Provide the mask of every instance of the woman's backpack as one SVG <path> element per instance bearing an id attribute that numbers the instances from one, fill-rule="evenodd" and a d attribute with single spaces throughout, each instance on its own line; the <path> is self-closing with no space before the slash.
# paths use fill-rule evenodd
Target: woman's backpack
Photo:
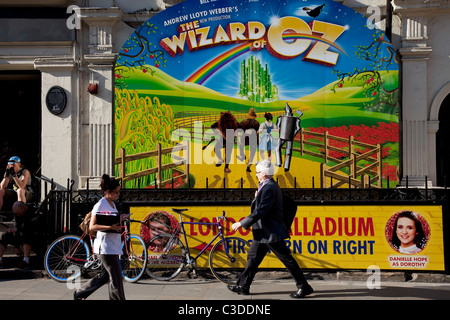
<path id="1" fill-rule="evenodd" d="M 79 226 L 82 231 L 90 236 L 91 236 L 95 237 L 97 233 L 96 231 L 91 231 L 90 228 L 91 212 L 89 212 L 85 217 L 81 224 Z"/>

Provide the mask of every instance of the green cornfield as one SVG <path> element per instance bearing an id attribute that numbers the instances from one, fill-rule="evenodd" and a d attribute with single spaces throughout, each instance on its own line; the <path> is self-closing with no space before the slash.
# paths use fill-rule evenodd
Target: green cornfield
<path id="1" fill-rule="evenodd" d="M 121 89 L 115 88 L 115 157 L 119 157 L 119 149 L 124 148 L 127 155 L 139 154 L 140 153 L 155 150 L 158 142 L 161 144 L 161 148 L 173 147 L 175 144 L 170 139 L 172 133 L 174 128 L 173 121 L 173 112 L 171 106 L 166 104 L 162 104 L 157 97 L 141 96 L 134 90 Z M 129 174 L 155 167 L 156 163 L 155 157 L 132 161 L 126 163 L 126 173 Z M 144 188 L 154 186 L 155 180 L 155 174 L 126 182 L 124 187 L 129 188 Z M 162 174 L 162 181 L 167 180 L 172 178 L 172 170 L 165 170 Z M 162 156 L 162 164 L 166 164 L 172 162 L 170 153 Z M 116 177 L 119 173 L 118 165 L 115 165 Z"/>

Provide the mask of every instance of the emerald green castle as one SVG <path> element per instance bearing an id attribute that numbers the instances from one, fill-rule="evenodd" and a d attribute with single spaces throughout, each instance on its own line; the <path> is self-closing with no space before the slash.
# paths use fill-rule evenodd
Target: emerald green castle
<path id="1" fill-rule="evenodd" d="M 241 64 L 241 76 L 240 89 L 237 95 L 240 97 L 256 102 L 265 102 L 276 101 L 279 99 L 277 87 L 272 83 L 267 64 L 263 68 L 260 61 L 252 56 L 246 60 L 243 60 Z"/>

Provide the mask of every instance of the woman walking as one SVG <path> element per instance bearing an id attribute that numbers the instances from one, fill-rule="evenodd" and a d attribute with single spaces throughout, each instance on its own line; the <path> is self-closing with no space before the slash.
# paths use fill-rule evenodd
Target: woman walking
<path id="1" fill-rule="evenodd" d="M 120 181 L 105 174 L 102 177 L 101 188 L 104 192 L 104 197 L 92 208 L 92 217 L 90 221 L 90 229 L 98 232 L 94 242 L 93 252 L 98 255 L 102 263 L 102 272 L 83 285 L 79 290 L 74 292 L 74 299 L 77 300 L 85 299 L 103 285 L 109 282 L 109 296 L 110 300 L 125 300 L 121 268 L 119 259 L 122 253 L 121 242 L 121 232 L 122 230 L 120 222 L 130 216 L 128 215 L 120 215 L 114 203 L 119 198 L 120 192 Z"/>

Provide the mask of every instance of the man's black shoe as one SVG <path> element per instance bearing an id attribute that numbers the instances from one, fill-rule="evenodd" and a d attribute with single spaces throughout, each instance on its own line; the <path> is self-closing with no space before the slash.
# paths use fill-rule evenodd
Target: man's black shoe
<path id="1" fill-rule="evenodd" d="M 243 295 L 248 295 L 250 294 L 249 289 L 244 288 L 240 286 L 234 286 L 228 285 L 227 288 L 231 291 L 235 293 L 237 293 Z"/>
<path id="2" fill-rule="evenodd" d="M 289 297 L 294 298 L 303 298 L 308 295 L 312 294 L 314 291 L 312 287 L 308 284 L 304 285 L 302 285 L 302 287 L 298 289 L 298 291 L 289 295 L 291 296 Z"/>
<path id="3" fill-rule="evenodd" d="M 78 301 L 79 300 L 85 300 L 83 298 L 79 297 L 78 297 L 76 289 L 73 293 L 73 299 Z"/>

